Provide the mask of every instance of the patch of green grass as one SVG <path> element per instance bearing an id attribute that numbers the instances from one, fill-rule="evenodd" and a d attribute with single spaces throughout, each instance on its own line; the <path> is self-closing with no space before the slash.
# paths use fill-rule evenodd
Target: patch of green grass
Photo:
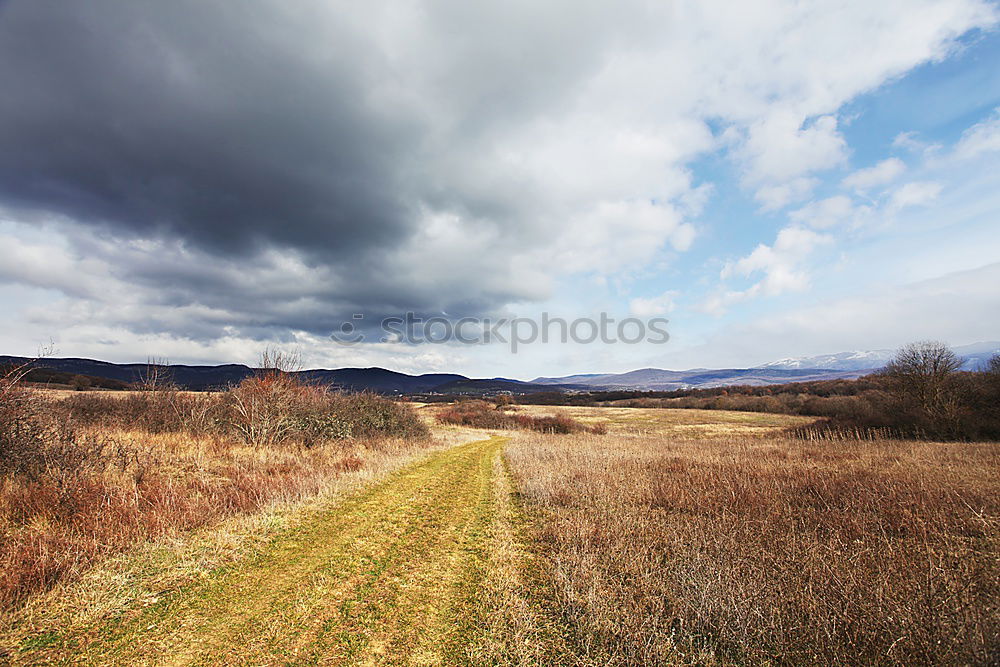
<path id="1" fill-rule="evenodd" d="M 335 504 L 280 535 L 249 560 L 209 573 L 206 577 L 163 596 L 137 613 L 77 633 L 81 651 L 62 650 L 59 637 L 36 636 L 23 650 L 29 657 L 56 662 L 68 660 L 84 664 L 253 663 L 309 664 L 321 661 L 440 664 L 446 647 L 455 645 L 457 624 L 464 616 L 472 560 L 483 552 L 492 501 L 493 464 L 505 439 L 491 438 L 441 451 Z"/>
<path id="2" fill-rule="evenodd" d="M 25 638 L 21 643 L 20 648 L 21 652 L 27 652 L 35 650 L 42 649 L 57 645 L 61 639 L 60 633 L 51 631 Z"/>

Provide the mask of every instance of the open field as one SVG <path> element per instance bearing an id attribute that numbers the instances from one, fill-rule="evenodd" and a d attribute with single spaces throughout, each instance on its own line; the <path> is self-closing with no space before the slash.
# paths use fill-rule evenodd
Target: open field
<path id="1" fill-rule="evenodd" d="M 173 483 L 174 504 L 194 503 L 182 520 L 155 531 L 147 524 L 120 546 L 97 552 L 71 576 L 7 609 L 0 631 L 0 648 L 12 664 L 311 664 L 576 665 L 751 664 L 992 664 L 997 660 L 1000 532 L 1000 444 L 940 443 L 905 441 L 802 441 L 786 434 L 810 419 L 776 414 L 688 410 L 517 406 L 512 414 L 566 417 L 587 425 L 603 424 L 608 434 L 554 435 L 515 430 L 488 431 L 435 423 L 444 405 L 411 405 L 434 432 L 426 442 L 348 440 L 305 449 L 290 445 L 251 447 L 204 436 L 113 431 L 105 434 L 144 444 L 153 474 Z M 212 509 L 231 482 L 215 488 L 210 480 L 237 479 L 234 468 L 265 485 L 257 499 L 233 512 Z M 19 523 L 9 501 L 4 531 L 52 529 L 47 523 Z"/>
<path id="2" fill-rule="evenodd" d="M 561 406 L 557 408 L 546 406 L 524 405 L 517 408 L 519 412 L 530 414 L 551 414 L 555 411 L 587 424 L 603 423 L 609 427 L 609 433 L 619 436 L 647 435 L 674 438 L 705 438 L 732 435 L 746 436 L 775 435 L 786 429 L 812 423 L 815 418 L 790 415 L 708 410 L 616 407 L 593 407 Z"/>
<path id="3" fill-rule="evenodd" d="M 767 418 L 748 414 L 701 414 L 636 409 L 634 413 L 611 412 L 611 433 L 602 437 L 580 434 L 557 438 L 518 433 L 507 450 L 507 460 L 526 506 L 536 518 L 534 539 L 540 544 L 545 575 L 583 664 L 994 664 L 1000 655 L 1000 582 L 998 518 L 1000 514 L 1000 446 L 996 443 L 941 443 L 887 440 L 807 442 L 783 436 Z M 577 419 L 602 417 L 600 407 L 572 411 Z"/>

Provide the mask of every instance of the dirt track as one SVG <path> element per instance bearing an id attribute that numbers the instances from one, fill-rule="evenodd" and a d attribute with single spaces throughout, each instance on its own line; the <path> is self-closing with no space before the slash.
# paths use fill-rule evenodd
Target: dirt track
<path id="1" fill-rule="evenodd" d="M 493 481 L 503 468 L 495 466 L 504 438 L 490 438 L 455 447 L 434 455 L 349 498 L 275 541 L 257 559 L 170 595 L 132 619 L 118 625 L 96 629 L 86 637 L 66 638 L 65 649 L 34 656 L 38 662 L 89 664 L 462 664 L 464 612 L 472 591 L 495 497 Z"/>

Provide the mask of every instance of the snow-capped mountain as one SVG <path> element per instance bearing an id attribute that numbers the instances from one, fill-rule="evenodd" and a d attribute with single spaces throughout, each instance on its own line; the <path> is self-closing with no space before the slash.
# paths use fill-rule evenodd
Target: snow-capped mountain
<path id="1" fill-rule="evenodd" d="M 787 358 L 764 364 L 757 367 L 764 369 L 800 369 L 807 368 L 841 370 L 862 370 L 882 367 L 893 357 L 894 350 L 882 350 L 854 351 L 808 357 Z"/>
<path id="2" fill-rule="evenodd" d="M 879 368 L 885 365 L 894 355 L 896 351 L 889 349 L 880 350 L 854 351 L 808 357 L 788 358 L 757 366 L 762 369 L 804 369 L 859 370 Z M 1000 342 L 993 341 L 953 347 L 954 352 L 963 360 L 963 370 L 978 370 L 993 354 L 1000 354 Z"/>

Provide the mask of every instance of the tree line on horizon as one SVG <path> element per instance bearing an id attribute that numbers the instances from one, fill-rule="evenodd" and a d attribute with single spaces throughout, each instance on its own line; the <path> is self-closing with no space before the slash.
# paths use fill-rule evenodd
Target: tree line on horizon
<path id="1" fill-rule="evenodd" d="M 830 380 L 770 385 L 747 385 L 684 389 L 669 391 L 598 391 L 569 394 L 546 392 L 518 397 L 522 403 L 562 405 L 713 409 L 781 413 L 821 417 L 809 430 L 851 430 L 862 433 L 881 433 L 896 436 L 956 440 L 1000 439 L 1000 355 L 994 355 L 977 371 L 961 371 L 962 361 L 946 344 L 935 341 L 921 341 L 902 346 L 885 367 L 872 374 L 853 380 Z"/>

